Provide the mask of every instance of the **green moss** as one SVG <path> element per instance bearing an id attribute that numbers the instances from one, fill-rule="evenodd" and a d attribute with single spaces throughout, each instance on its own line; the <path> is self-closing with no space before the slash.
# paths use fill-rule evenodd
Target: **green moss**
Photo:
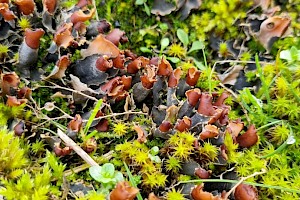
<path id="1" fill-rule="evenodd" d="M 179 44 L 172 44 L 172 45 L 168 47 L 168 52 L 167 50 L 168 55 L 173 57 L 184 58 L 186 55 L 186 49 Z"/>
<path id="2" fill-rule="evenodd" d="M 204 1 L 200 8 L 201 12 L 192 15 L 191 18 L 190 24 L 194 31 L 197 33 L 198 39 L 206 39 L 207 33 L 212 32 L 221 37 L 226 39 L 233 38 L 238 36 L 238 28 L 235 26 L 231 26 L 238 20 L 243 20 L 246 16 L 246 12 L 251 5 L 251 2 L 240 1 L 236 0 L 231 1 L 227 0 L 217 0 L 213 1 Z"/>
<path id="3" fill-rule="evenodd" d="M 83 197 L 78 198 L 77 200 L 104 200 L 106 199 L 104 194 L 99 193 L 95 191 L 90 191 L 92 192 L 88 192 L 88 194 Z"/>
<path id="4" fill-rule="evenodd" d="M 3 54 L 6 55 L 8 53 L 9 49 L 9 47 L 5 45 L 1 44 L 0 45 L 0 54 L 3 55 Z"/>
<path id="5" fill-rule="evenodd" d="M 25 150 L 21 147 L 21 143 L 19 138 L 18 137 L 14 137 L 14 133 L 13 132 L 9 132 L 7 129 L 2 127 L 0 130 L 0 174 L 5 173 L 10 174 L 8 173 L 12 171 L 23 167 L 28 163 L 28 161 L 25 154 Z"/>
<path id="6" fill-rule="evenodd" d="M 75 52 L 71 55 L 70 60 L 72 63 L 75 63 L 76 61 L 81 59 L 82 58 L 80 50 L 75 50 Z"/>
<path id="7" fill-rule="evenodd" d="M 26 28 L 30 28 L 31 26 L 30 22 L 27 18 L 23 17 L 21 17 L 18 21 L 17 23 L 20 28 L 21 28 L 24 32 Z"/>
<path id="8" fill-rule="evenodd" d="M 210 86 L 213 92 L 217 90 L 217 87 L 220 81 L 218 79 L 215 72 L 212 72 L 212 68 L 209 67 L 204 70 L 202 70 L 199 78 L 197 82 L 196 86 L 201 88 L 201 90 L 209 91 Z M 212 77 L 211 75 L 212 73 Z"/>
<path id="9" fill-rule="evenodd" d="M 114 128 L 113 129 L 113 133 L 119 136 L 124 136 L 127 132 L 127 130 L 128 126 L 127 128 L 126 124 L 120 122 L 118 123 L 113 124 Z"/>
<path id="10" fill-rule="evenodd" d="M 290 134 L 290 129 L 284 124 L 280 125 L 279 125 L 275 127 L 270 130 L 271 137 L 271 141 L 275 142 L 277 144 L 281 144 L 285 141 L 286 141 L 288 137 Z"/>
<path id="11" fill-rule="evenodd" d="M 181 168 L 181 165 L 180 160 L 175 157 L 170 156 L 166 161 L 165 167 L 167 171 L 171 171 L 175 173 L 178 173 Z"/>
<path id="12" fill-rule="evenodd" d="M 180 192 L 181 191 L 177 191 L 173 188 L 172 190 L 166 193 L 166 200 L 184 200 L 187 199 L 183 196 L 185 195 Z"/>
<path id="13" fill-rule="evenodd" d="M 204 142 L 199 149 L 199 152 L 202 159 L 206 159 L 211 161 L 215 161 L 217 159 L 219 151 L 218 152 L 218 147 L 208 142 Z"/>
<path id="14" fill-rule="evenodd" d="M 12 119 L 17 118 L 23 118 L 23 117 L 26 112 L 23 111 L 26 104 L 24 103 L 19 106 L 13 106 L 11 107 L 6 105 L 2 103 L 0 103 L 0 127 L 3 126 L 7 125 L 7 122 Z"/>
<path id="15" fill-rule="evenodd" d="M 156 172 L 154 173 L 145 174 L 144 178 L 143 176 L 143 183 L 146 187 L 155 188 L 164 187 L 167 181 L 167 175 L 164 174 L 159 172 Z"/>
<path id="16" fill-rule="evenodd" d="M 171 154 L 175 157 L 180 160 L 187 160 L 192 153 L 193 153 L 193 148 L 194 150 L 193 144 L 195 140 L 194 136 L 191 133 L 187 132 L 177 132 L 169 138 L 168 143 L 171 149 L 173 149 L 172 153 Z"/>
<path id="17" fill-rule="evenodd" d="M 226 132 L 225 134 L 224 141 L 224 145 L 225 145 L 227 150 L 228 162 L 232 163 L 236 163 L 238 158 L 242 155 L 238 152 L 237 151 L 238 147 L 238 143 L 237 145 L 233 140 L 232 135 L 231 137 L 230 133 Z"/>

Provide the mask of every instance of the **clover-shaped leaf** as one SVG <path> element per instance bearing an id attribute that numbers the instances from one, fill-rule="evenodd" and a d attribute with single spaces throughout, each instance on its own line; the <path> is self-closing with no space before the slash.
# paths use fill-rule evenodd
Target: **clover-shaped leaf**
<path id="1" fill-rule="evenodd" d="M 116 180 L 116 182 L 124 181 L 124 178 L 122 173 L 120 172 L 115 172 L 115 176 L 114 176 Z"/>
<path id="2" fill-rule="evenodd" d="M 99 182 L 101 182 L 102 174 L 101 176 L 102 171 L 102 167 L 100 166 L 93 166 L 89 168 L 89 172 L 93 179 L 94 179 Z"/>
<path id="3" fill-rule="evenodd" d="M 108 178 L 112 178 L 114 177 L 115 169 L 113 164 L 109 163 L 105 163 L 102 167 L 102 173 L 104 177 Z"/>
<path id="4" fill-rule="evenodd" d="M 156 146 L 155 146 L 151 148 L 150 153 L 150 154 L 154 156 L 158 154 L 159 152 L 159 148 Z"/>

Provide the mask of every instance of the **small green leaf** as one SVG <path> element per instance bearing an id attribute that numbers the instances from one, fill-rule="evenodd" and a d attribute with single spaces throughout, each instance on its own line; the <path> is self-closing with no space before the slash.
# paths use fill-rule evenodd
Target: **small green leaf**
<path id="1" fill-rule="evenodd" d="M 297 61 L 299 59 L 298 56 L 299 52 L 298 54 L 298 49 L 294 46 L 292 46 L 290 50 L 290 54 L 291 54 L 292 61 Z"/>
<path id="2" fill-rule="evenodd" d="M 206 68 L 203 63 L 195 59 L 193 59 L 194 63 L 198 69 L 202 70 L 206 70 Z"/>
<path id="3" fill-rule="evenodd" d="M 299 50 L 294 46 L 289 50 L 284 50 L 280 52 L 280 58 L 286 60 L 291 63 L 292 62 L 299 61 L 300 59 L 300 50 Z"/>
<path id="4" fill-rule="evenodd" d="M 175 57 L 167 57 L 167 59 L 171 61 L 173 63 L 177 63 L 181 61 L 179 58 Z"/>
<path id="5" fill-rule="evenodd" d="M 136 0 L 135 3 L 137 5 L 141 5 L 145 3 L 147 1 L 145 0 Z"/>
<path id="6" fill-rule="evenodd" d="M 164 31 L 168 30 L 168 25 L 166 23 L 162 23 L 160 24 L 159 25 L 160 29 Z"/>
<path id="7" fill-rule="evenodd" d="M 147 15 L 150 16 L 151 12 L 150 14 L 150 9 L 146 3 L 144 3 L 144 8 Z"/>
<path id="8" fill-rule="evenodd" d="M 189 53 L 194 52 L 192 51 L 200 50 L 205 48 L 204 42 L 202 41 L 194 41 L 192 44 L 192 46 L 188 52 Z"/>
<path id="9" fill-rule="evenodd" d="M 280 59 L 282 59 L 286 60 L 290 62 L 292 61 L 292 58 L 290 50 L 284 50 L 280 52 Z"/>
<path id="10" fill-rule="evenodd" d="M 152 52 L 149 48 L 145 47 L 140 47 L 140 50 L 144 53 L 152 53 Z"/>
<path id="11" fill-rule="evenodd" d="M 85 137 L 89 129 L 92 124 L 92 123 L 102 104 L 103 100 L 101 99 L 99 99 L 96 105 L 91 113 L 90 117 L 89 117 L 88 121 L 85 126 L 84 131 L 84 135 Z"/>
<path id="12" fill-rule="evenodd" d="M 169 38 L 163 38 L 161 41 L 161 52 L 167 47 L 168 47 L 170 40 L 169 42 Z"/>
<path id="13" fill-rule="evenodd" d="M 148 154 L 148 156 L 151 160 L 152 161 L 156 163 L 161 163 L 161 159 L 157 156 L 154 156 L 150 154 Z"/>
<path id="14" fill-rule="evenodd" d="M 89 168 L 89 172 L 93 179 L 94 179 L 99 182 L 101 182 L 102 177 L 101 173 L 102 175 L 102 167 L 100 166 L 93 166 Z"/>
<path id="15" fill-rule="evenodd" d="M 124 181 L 124 178 L 122 173 L 120 172 L 116 172 L 114 176 L 117 182 Z"/>
<path id="16" fill-rule="evenodd" d="M 159 152 L 159 148 L 156 146 L 155 146 L 151 148 L 150 153 L 150 154 L 154 156 L 158 154 Z"/>
<path id="17" fill-rule="evenodd" d="M 185 47 L 187 47 L 189 42 L 189 39 L 187 33 L 182 29 L 178 29 L 177 32 L 177 36 L 181 42 L 182 42 Z"/>
<path id="18" fill-rule="evenodd" d="M 106 177 L 112 178 L 114 177 L 115 169 L 114 165 L 110 163 L 105 163 L 102 167 L 102 174 Z"/>

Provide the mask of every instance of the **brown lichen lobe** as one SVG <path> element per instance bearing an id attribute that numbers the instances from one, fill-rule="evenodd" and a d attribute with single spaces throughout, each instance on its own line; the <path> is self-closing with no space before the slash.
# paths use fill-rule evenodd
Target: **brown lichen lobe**
<path id="1" fill-rule="evenodd" d="M 45 10 L 46 10 L 51 14 L 53 14 L 56 8 L 57 4 L 57 0 L 43 0 L 44 11 Z"/>
<path id="2" fill-rule="evenodd" d="M 130 186 L 128 182 L 124 181 L 120 182 L 118 182 L 115 189 L 114 188 L 110 194 L 110 200 L 133 200 L 136 196 L 139 191 L 139 189 L 135 188 Z"/>
<path id="3" fill-rule="evenodd" d="M 114 58 L 118 56 L 120 52 L 119 48 L 114 45 L 113 43 L 106 39 L 105 40 L 105 36 L 101 34 L 100 34 L 88 45 L 90 46 L 86 49 L 81 51 L 82 56 L 85 57 L 95 54 L 107 55 L 108 56 Z"/>
<path id="4" fill-rule="evenodd" d="M 45 31 L 44 30 L 40 28 L 35 30 L 32 30 L 27 28 L 25 31 L 25 42 L 30 48 L 34 49 L 38 49 L 40 44 L 40 38 L 44 35 Z"/>
<path id="5" fill-rule="evenodd" d="M 10 21 L 16 18 L 16 17 L 13 12 L 9 9 L 9 7 L 7 3 L 0 3 L 0 13 L 3 17 L 5 21 Z"/>
<path id="6" fill-rule="evenodd" d="M 235 200 L 258 200 L 258 193 L 257 189 L 253 186 L 241 183 L 237 188 L 236 187 L 234 194 Z"/>
<path id="7" fill-rule="evenodd" d="M 66 23 L 62 25 L 57 29 L 57 30 L 54 36 L 54 41 L 57 46 L 60 47 L 66 48 L 70 46 L 70 45 L 74 39 L 71 32 L 72 30 L 72 23 Z"/>
<path id="8" fill-rule="evenodd" d="M 240 135 L 236 138 L 237 142 L 238 143 L 240 147 L 247 148 L 248 148 L 254 145 L 258 142 L 258 138 L 257 131 L 254 125 L 250 125 L 248 129 L 244 134 Z"/>
<path id="9" fill-rule="evenodd" d="M 186 76 L 186 83 L 191 86 L 195 86 L 200 76 L 201 72 L 194 67 L 190 67 L 192 68 L 189 68 Z"/>
<path id="10" fill-rule="evenodd" d="M 14 1 L 15 5 L 16 3 L 18 8 L 24 15 L 29 15 L 33 13 L 35 8 L 35 4 L 33 0 L 18 0 Z"/>

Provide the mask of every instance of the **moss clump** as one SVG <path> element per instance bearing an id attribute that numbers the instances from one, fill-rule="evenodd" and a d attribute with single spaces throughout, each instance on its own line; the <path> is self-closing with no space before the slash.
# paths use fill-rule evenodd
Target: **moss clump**
<path id="1" fill-rule="evenodd" d="M 9 47 L 5 45 L 0 44 L 0 60 L 2 60 L 8 55 Z"/>
<path id="2" fill-rule="evenodd" d="M 179 159 L 175 157 L 171 156 L 166 160 L 166 162 L 165 167 L 167 171 L 171 171 L 175 173 L 178 173 L 181 168 L 181 163 Z"/>
<path id="3" fill-rule="evenodd" d="M 42 173 L 37 173 L 32 179 L 32 176 L 27 172 L 24 173 L 16 183 L 14 180 L 4 180 L 3 182 L 4 186 L 5 187 L 0 189 L 0 194 L 4 196 L 7 200 L 12 200 L 16 199 L 16 197 L 21 200 L 34 199 L 45 200 L 49 199 L 48 194 L 50 191 L 51 172 L 49 167 L 45 166 L 43 169 Z"/>
<path id="4" fill-rule="evenodd" d="M 199 149 L 199 151 L 201 158 L 207 160 L 211 161 L 215 161 L 217 159 L 219 151 L 218 152 L 218 147 L 214 145 L 209 142 L 204 142 Z"/>
<path id="5" fill-rule="evenodd" d="M 21 148 L 21 142 L 19 138 L 14 136 L 14 132 L 10 132 L 5 128 L 1 128 L 0 131 L 0 174 L 2 173 L 6 173 L 6 174 L 14 170 L 24 167 L 28 162 L 28 161 L 25 156 L 25 150 Z"/>
<path id="6" fill-rule="evenodd" d="M 195 138 L 191 133 L 187 132 L 177 132 L 169 138 L 168 143 L 169 144 L 169 148 L 172 149 L 171 155 L 180 160 L 187 160 L 189 157 L 193 152 L 194 148 L 193 143 L 194 145 Z"/>
<path id="7" fill-rule="evenodd" d="M 25 117 L 30 115 L 30 113 L 26 114 L 23 111 L 23 110 L 26 105 L 25 103 L 24 103 L 19 106 L 11 106 L 13 107 L 8 106 L 3 103 L 0 103 L 0 126 L 5 126 L 9 120 L 20 117 L 20 118 Z"/>
<path id="8" fill-rule="evenodd" d="M 114 126 L 113 129 L 113 133 L 117 135 L 118 136 L 124 136 L 127 132 L 127 128 L 126 124 L 119 122 L 120 123 L 116 123 L 112 126 Z"/>
<path id="9" fill-rule="evenodd" d="M 192 15 L 190 20 L 190 24 L 199 39 L 205 40 L 208 32 L 214 32 L 217 36 L 221 36 L 222 38 L 227 39 L 237 37 L 239 33 L 237 26 L 231 26 L 238 20 L 244 19 L 247 15 L 246 12 L 252 3 L 247 1 L 243 1 L 235 0 L 232 1 L 228 0 L 217 0 L 213 1 L 205 1 L 199 10 L 203 11 Z"/>
<path id="10" fill-rule="evenodd" d="M 162 168 L 162 163 L 151 159 L 151 153 L 148 147 L 144 144 L 142 144 L 137 141 L 132 141 L 134 142 L 126 142 L 122 144 L 120 144 L 116 146 L 116 150 L 120 153 L 120 157 L 124 160 L 126 160 L 131 165 L 135 166 L 135 170 L 143 174 L 142 179 L 142 184 L 146 187 L 152 188 L 156 188 L 165 186 L 167 179 L 167 175 L 166 175 L 161 172 Z"/>
<path id="11" fill-rule="evenodd" d="M 169 46 L 168 51 L 169 52 L 167 52 L 169 56 L 177 57 L 179 58 L 183 58 L 187 55 L 185 54 L 187 53 L 185 48 L 179 44 L 171 44 L 173 45 Z"/>
<path id="12" fill-rule="evenodd" d="M 17 22 L 19 27 L 20 27 L 24 32 L 26 28 L 30 28 L 31 26 L 30 22 L 27 18 L 23 17 L 22 17 L 17 21 L 19 22 Z"/>
<path id="13" fill-rule="evenodd" d="M 183 194 L 179 191 L 177 191 L 173 188 L 172 190 L 166 193 L 166 200 L 184 200 L 186 199 Z"/>

